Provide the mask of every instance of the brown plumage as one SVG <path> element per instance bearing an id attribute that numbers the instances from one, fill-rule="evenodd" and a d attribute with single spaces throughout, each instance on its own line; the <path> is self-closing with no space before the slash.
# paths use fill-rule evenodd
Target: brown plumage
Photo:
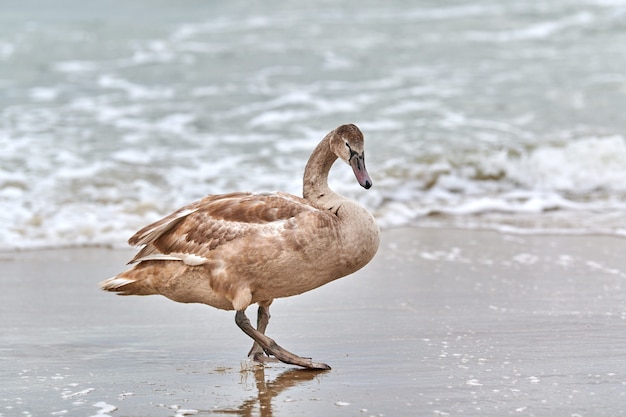
<path id="1" fill-rule="evenodd" d="M 133 268 L 101 283 L 102 289 L 125 295 L 141 295 L 160 294 L 178 302 L 207 304 L 220 309 L 237 311 L 236 322 L 243 331 L 256 341 L 249 355 L 256 361 L 264 361 L 271 355 L 284 362 L 317 369 L 330 369 L 327 364 L 313 362 L 284 350 L 264 334 L 269 318 L 269 306 L 274 299 L 300 294 L 357 271 L 371 260 L 378 248 L 378 228 L 371 214 L 358 204 L 333 192 L 327 185 L 327 175 L 337 157 L 351 165 L 358 182 L 367 189 L 372 185 L 364 164 L 363 135 L 355 125 L 343 125 L 329 133 L 315 149 L 306 166 L 304 175 L 303 198 L 285 193 L 249 193 L 243 192 L 207 196 L 138 231 L 129 241 L 132 246 L 144 246 L 129 263 L 135 264 Z M 253 303 L 259 303 L 258 329 L 252 328 L 244 312 Z"/>

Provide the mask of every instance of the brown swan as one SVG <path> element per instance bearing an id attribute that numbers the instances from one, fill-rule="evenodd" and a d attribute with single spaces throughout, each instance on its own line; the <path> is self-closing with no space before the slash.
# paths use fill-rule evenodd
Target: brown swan
<path id="1" fill-rule="evenodd" d="M 331 369 L 328 365 L 298 356 L 284 349 L 264 334 L 269 321 L 269 307 L 274 299 L 300 294 L 357 271 L 373 258 L 379 246 L 379 231 L 373 216 L 357 203 L 334 192 L 328 187 L 327 176 L 332 165 L 338 157 L 350 165 L 359 184 L 368 190 L 373 185 L 364 164 L 364 142 L 362 133 L 354 124 L 340 126 L 327 134 L 314 150 L 305 168 L 303 183 L 303 198 L 285 193 L 235 193 L 207 196 L 142 229 L 129 239 L 129 244 L 143 247 L 129 263 L 135 264 L 133 268 L 101 283 L 101 289 L 125 295 L 143 295 L 160 294 L 177 302 L 206 304 L 223 310 L 236 310 L 236 324 L 255 341 L 248 357 L 261 362 L 272 356 L 283 362 L 313 369 Z M 245 314 L 246 307 L 258 303 L 257 329 L 252 326 Z"/>

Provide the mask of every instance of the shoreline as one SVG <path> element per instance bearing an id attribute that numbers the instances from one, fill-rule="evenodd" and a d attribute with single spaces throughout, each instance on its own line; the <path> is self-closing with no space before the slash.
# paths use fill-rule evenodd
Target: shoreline
<path id="1" fill-rule="evenodd" d="M 500 235 L 550 237 L 566 237 L 570 236 L 579 237 L 612 237 L 620 239 L 626 239 L 626 232 L 616 231 L 587 230 L 566 228 L 560 229 L 531 229 L 501 226 L 501 228 L 485 226 L 467 226 L 447 225 L 443 226 L 435 224 L 421 224 L 419 225 L 408 225 L 388 226 L 381 229 L 381 235 L 397 231 L 405 231 L 410 234 L 414 230 L 436 231 L 440 230 L 446 233 L 459 232 L 495 233 Z M 16 253 L 21 253 L 45 251 L 97 250 L 124 251 L 129 251 L 134 252 L 139 250 L 124 243 L 119 244 L 107 243 L 85 243 L 87 244 L 65 245 L 57 246 L 47 245 L 28 247 L 0 248 L 0 256 Z"/>
<path id="2" fill-rule="evenodd" d="M 159 296 L 121 297 L 99 291 L 97 283 L 125 269 L 135 250 L 93 248 L 55 249 L 0 253 L 0 272 L 3 288 L 0 299 L 0 415 L 148 415 L 152 416 L 205 415 L 357 415 L 361 416 L 470 415 L 481 416 L 571 414 L 602 416 L 624 415 L 622 404 L 626 398 L 626 372 L 620 364 L 626 359 L 626 260 L 623 256 L 626 243 L 621 236 L 523 235 L 460 229 L 399 228 L 383 230 L 380 250 L 372 262 L 359 272 L 297 297 L 274 300 L 268 335 L 293 352 L 329 363 L 333 370 L 316 374 L 279 363 L 257 368 L 244 359 L 252 341 L 235 326 L 234 314 L 201 305 L 178 304 Z M 253 320 L 255 307 L 247 312 Z"/>

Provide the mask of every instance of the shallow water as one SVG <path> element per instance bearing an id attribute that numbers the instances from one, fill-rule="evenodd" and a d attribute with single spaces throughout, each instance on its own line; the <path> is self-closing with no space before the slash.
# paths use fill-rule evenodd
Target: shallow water
<path id="1" fill-rule="evenodd" d="M 333 370 L 316 374 L 280 364 L 258 369 L 243 360 L 251 342 L 234 324 L 233 312 L 220 312 L 205 306 L 177 304 L 160 297 L 118 297 L 97 291 L 96 282 L 118 272 L 132 253 L 102 249 L 30 252 L 5 254 L 0 261 L 3 285 L 0 295 L 0 416 L 84 415 L 137 416 L 224 415 L 260 416 L 297 415 L 413 416 L 418 415 L 523 416 L 623 416 L 626 397 L 626 337 L 623 331 L 626 318 L 624 240 L 610 237 L 518 236 L 485 232 L 405 229 L 384 232 L 381 253 L 363 271 L 306 294 L 274 302 L 268 334 L 290 350 L 330 364 Z"/>
<path id="2" fill-rule="evenodd" d="M 527 1 L 431 2 L 308 2 L 304 4 L 231 2 L 110 2 L 96 7 L 74 0 L 40 4 L 32 1 L 4 2 L 0 29 L 0 248 L 121 244 L 140 226 L 206 194 L 240 190 L 280 190 L 299 194 L 301 173 L 310 151 L 326 132 L 345 122 L 357 122 L 367 137 L 367 162 L 375 187 L 366 192 L 358 187 L 347 167 L 336 167 L 331 179 L 334 188 L 361 201 L 374 212 L 383 227 L 411 224 L 438 226 L 489 227 L 501 230 L 624 233 L 622 213 L 626 205 L 626 149 L 622 111 L 626 104 L 624 39 L 626 3 L 620 0 Z"/>

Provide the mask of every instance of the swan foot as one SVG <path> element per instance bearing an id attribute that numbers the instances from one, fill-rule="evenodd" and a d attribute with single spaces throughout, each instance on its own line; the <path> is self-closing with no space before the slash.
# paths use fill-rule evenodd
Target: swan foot
<path id="1" fill-rule="evenodd" d="M 304 358 L 294 354 L 281 347 L 272 339 L 253 327 L 245 314 L 244 309 L 236 312 L 235 320 L 238 327 L 255 341 L 255 344 L 250 352 L 254 359 L 260 362 L 264 361 L 265 353 L 268 357 L 271 355 L 281 362 L 300 366 L 308 369 L 327 370 L 332 369 L 327 364 L 319 362 L 314 362 L 309 358 Z"/>
<path id="2" fill-rule="evenodd" d="M 248 354 L 248 358 L 253 361 L 259 363 L 275 362 L 279 361 L 276 358 L 270 357 L 268 353 L 264 351 L 264 349 L 255 341 L 251 349 Z"/>
<path id="3" fill-rule="evenodd" d="M 248 357 L 251 361 L 263 364 L 264 363 L 274 362 L 278 362 L 278 360 L 274 357 L 269 356 L 263 351 L 259 352 L 257 352 L 249 354 Z"/>

